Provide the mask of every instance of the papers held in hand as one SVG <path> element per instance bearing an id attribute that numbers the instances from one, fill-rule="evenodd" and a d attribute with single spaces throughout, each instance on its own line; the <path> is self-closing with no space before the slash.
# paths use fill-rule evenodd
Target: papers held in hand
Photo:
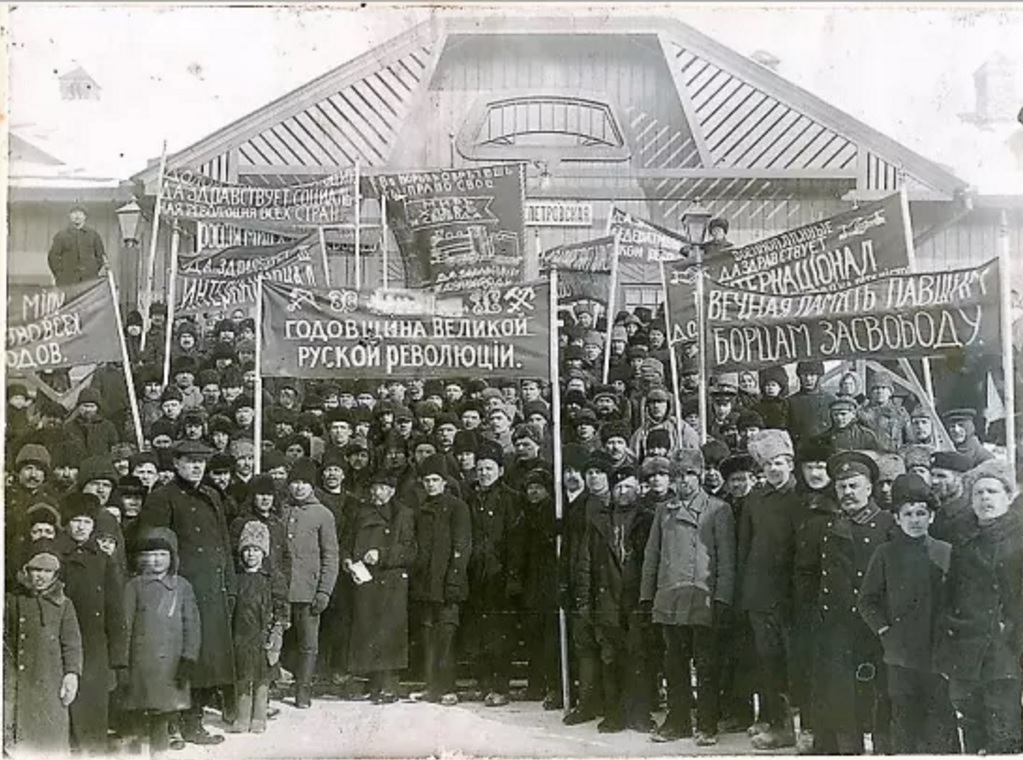
<path id="1" fill-rule="evenodd" d="M 351 564 L 351 575 L 356 585 L 361 585 L 372 580 L 372 576 L 364 562 L 360 560 Z"/>

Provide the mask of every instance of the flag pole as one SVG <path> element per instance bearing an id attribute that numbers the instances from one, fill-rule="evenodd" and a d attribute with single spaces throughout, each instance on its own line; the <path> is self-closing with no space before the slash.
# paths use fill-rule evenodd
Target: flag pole
<path id="1" fill-rule="evenodd" d="M 606 324 L 606 334 L 602 378 L 602 383 L 607 384 L 609 380 L 611 353 L 611 338 L 617 298 L 616 297 L 618 285 L 619 269 L 619 233 L 616 229 L 614 236 L 613 254 L 611 265 L 611 279 L 608 297 Z"/>
<path id="2" fill-rule="evenodd" d="M 386 193 L 381 193 L 380 198 L 380 209 L 381 219 L 380 224 L 382 268 L 382 282 L 384 290 L 389 287 L 389 268 L 388 245 L 388 234 L 387 211 Z"/>
<path id="3" fill-rule="evenodd" d="M 361 263 L 361 204 L 360 181 L 360 161 L 356 158 L 355 165 L 355 208 L 354 231 L 355 259 L 355 289 L 358 290 L 362 288 Z"/>
<path id="4" fill-rule="evenodd" d="M 1018 478 L 1017 465 L 1017 442 L 1016 419 L 1014 349 L 1012 338 L 1011 289 L 1012 285 L 1012 259 L 1010 251 L 1010 242 L 1007 212 L 1003 209 L 999 214 L 998 247 L 1000 283 L 1000 332 L 1001 336 L 1005 402 L 1005 416 L 1006 454 L 1014 479 Z"/>
<path id="5" fill-rule="evenodd" d="M 254 468 L 257 473 L 261 472 L 263 425 L 263 388 L 261 363 L 263 346 L 263 315 L 264 311 L 263 300 L 263 275 L 261 272 L 257 278 L 257 291 L 255 325 L 255 361 L 254 412 Z"/>
<path id="6" fill-rule="evenodd" d="M 112 300 L 123 364 L 125 381 L 137 444 L 140 452 L 144 447 L 144 438 L 132 367 L 126 341 L 119 302 L 117 296 L 115 283 L 112 271 L 108 267 L 107 274 L 107 279 Z"/>
<path id="7" fill-rule="evenodd" d="M 321 225 L 318 229 L 318 234 L 319 244 L 321 249 L 322 265 L 324 269 L 324 281 L 327 288 L 331 287 L 331 281 L 325 234 L 325 228 Z"/>
<path id="8" fill-rule="evenodd" d="M 911 273 L 916 272 L 915 250 L 911 217 L 909 208 L 908 193 L 905 184 L 905 176 L 903 172 L 899 192 L 901 213 L 903 217 L 903 223 L 908 266 Z M 925 357 L 921 362 L 922 366 L 923 386 L 931 401 L 933 406 L 936 402 L 934 391 L 930 359 Z"/>
<path id="9" fill-rule="evenodd" d="M 680 396 L 679 391 L 679 374 L 675 347 L 672 342 L 673 330 L 670 313 L 666 273 L 663 258 L 659 263 L 664 299 L 664 307 L 665 329 L 668 337 L 667 342 L 672 383 L 672 390 L 679 446 L 681 446 L 684 431 Z"/>
<path id="10" fill-rule="evenodd" d="M 549 372 L 551 380 L 551 397 L 553 452 L 553 493 L 556 523 L 560 526 L 556 536 L 556 554 L 559 568 L 563 549 L 563 512 L 561 414 L 560 365 L 558 350 L 557 308 L 558 276 L 556 268 L 551 268 L 549 274 L 549 296 L 548 300 L 549 320 Z M 558 610 L 559 644 L 563 706 L 566 711 L 570 709 L 570 682 L 568 656 L 567 621 L 565 611 L 559 598 Z"/>
<path id="11" fill-rule="evenodd" d="M 173 224 L 168 282 L 167 321 L 164 339 L 163 374 L 163 387 L 167 388 L 170 380 L 171 358 L 171 350 L 176 308 L 176 279 L 178 271 L 178 257 L 180 238 L 178 223 L 176 220 Z"/>
<path id="12" fill-rule="evenodd" d="M 155 263 L 162 204 L 163 184 L 166 166 L 167 142 L 164 138 L 159 168 L 158 181 L 150 243 L 149 257 L 147 263 L 145 286 L 143 294 L 143 311 L 144 327 L 141 338 L 141 348 L 145 349 L 146 345 L 147 334 L 150 326 L 150 313 L 152 301 L 155 272 Z"/>
<path id="13" fill-rule="evenodd" d="M 700 428 L 699 432 L 701 446 L 708 441 L 708 402 L 706 340 L 705 305 L 705 291 L 702 244 L 693 245 L 697 255 L 696 280 L 696 302 L 699 375 L 702 386 L 698 395 L 699 421 Z"/>

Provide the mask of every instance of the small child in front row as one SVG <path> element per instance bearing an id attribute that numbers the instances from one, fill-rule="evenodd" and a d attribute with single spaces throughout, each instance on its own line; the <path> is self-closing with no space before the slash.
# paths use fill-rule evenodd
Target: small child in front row
<path id="1" fill-rule="evenodd" d="M 945 754 L 959 752 L 955 720 L 946 680 L 935 670 L 933 656 L 938 618 L 951 556 L 951 544 L 929 537 L 928 530 L 935 518 L 935 509 L 928 484 L 917 474 L 898 475 L 893 482 L 893 507 L 900 533 L 877 549 L 869 563 L 858 600 L 858 609 L 865 622 L 878 636 L 883 647 L 887 674 L 887 688 L 892 707 L 891 728 L 895 754 Z"/>
<path id="2" fill-rule="evenodd" d="M 199 613 L 193 589 L 188 581 L 177 574 L 178 552 L 176 535 L 169 529 L 157 527 L 140 536 L 137 548 L 138 575 L 129 580 L 125 588 L 125 614 L 127 623 L 128 675 L 123 708 L 137 716 L 138 734 L 144 730 L 148 736 L 151 752 L 158 753 L 168 749 L 170 740 L 169 725 L 174 714 L 191 706 L 190 684 L 201 646 L 201 629 Z"/>
<path id="3" fill-rule="evenodd" d="M 239 537 L 238 547 L 239 559 L 236 580 L 237 597 L 232 622 L 232 630 L 235 659 L 237 712 L 235 721 L 226 728 L 231 733 L 263 733 L 266 728 L 269 686 L 277 673 L 283 633 L 289 625 L 290 615 L 286 584 L 273 563 L 270 554 L 270 534 L 266 524 L 254 519 L 245 523 Z"/>

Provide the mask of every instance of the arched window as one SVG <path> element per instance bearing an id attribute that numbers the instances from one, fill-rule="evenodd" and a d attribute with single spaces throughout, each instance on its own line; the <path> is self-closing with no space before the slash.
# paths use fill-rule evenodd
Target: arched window
<path id="1" fill-rule="evenodd" d="M 489 97 L 478 102 L 468 116 L 458 137 L 458 150 L 464 157 L 472 159 L 506 159 L 531 158 L 546 154 L 562 159 L 619 161 L 628 159 L 630 154 L 615 108 L 605 97 L 555 93 L 513 94 L 499 98 Z"/>

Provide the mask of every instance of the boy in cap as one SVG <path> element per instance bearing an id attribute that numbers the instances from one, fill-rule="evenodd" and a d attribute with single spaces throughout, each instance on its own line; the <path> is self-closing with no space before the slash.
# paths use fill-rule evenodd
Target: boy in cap
<path id="1" fill-rule="evenodd" d="M 977 523 L 953 546 L 947 582 L 948 590 L 938 629 L 937 668 L 949 678 L 950 697 L 959 715 L 965 753 L 1016 754 L 1021 752 L 1020 659 L 1023 654 L 1023 523 L 1018 496 L 1019 487 L 1008 464 L 993 458 L 978 465 L 966 473 L 966 488 Z"/>
<path id="2" fill-rule="evenodd" d="M 295 706 L 303 710 L 311 707 L 311 687 L 317 659 L 320 617 L 328 605 L 339 573 L 339 552 L 337 528 L 333 514 L 316 497 L 317 467 L 313 460 L 303 457 L 295 461 L 288 474 L 288 497 L 282 509 L 282 519 L 288 530 L 288 551 L 291 562 L 288 597 L 291 608 L 291 633 L 293 637 L 289 643 L 294 652 Z"/>
<path id="3" fill-rule="evenodd" d="M 416 559 L 415 518 L 410 507 L 394 499 L 396 483 L 392 475 L 380 471 L 371 480 L 369 500 L 360 502 L 351 518 L 349 528 L 342 538 L 342 567 L 352 578 L 350 606 L 346 611 L 351 626 L 347 652 L 346 671 L 370 677 L 370 696 L 376 704 L 394 703 L 397 699 L 398 674 L 409 665 L 408 597 L 409 588 L 408 573 Z M 367 580 L 356 573 L 354 565 L 361 563 L 371 577 Z"/>
<path id="4" fill-rule="evenodd" d="M 765 428 L 787 429 L 789 424 L 789 402 L 787 397 L 789 388 L 789 377 L 784 366 L 776 365 L 760 370 L 759 376 L 760 398 L 751 406 L 752 410 L 760 414 L 763 420 Z"/>
<path id="5" fill-rule="evenodd" d="M 647 665 L 651 634 L 649 620 L 641 613 L 639 597 L 644 553 L 654 513 L 641 508 L 639 484 L 634 466 L 618 468 L 612 473 L 611 498 L 607 505 L 588 516 L 585 535 L 576 570 L 578 579 L 575 585 L 577 610 L 593 622 L 600 651 L 604 719 L 597 725 L 600 733 L 614 733 L 628 727 L 645 732 L 652 730 L 650 695 L 650 676 Z"/>
<path id="6" fill-rule="evenodd" d="M 673 497 L 659 506 L 653 517 L 642 565 L 639 599 L 652 611 L 652 621 L 661 627 L 665 649 L 664 665 L 668 679 L 668 715 L 652 735 L 653 741 L 666 742 L 693 735 L 690 713 L 693 704 L 689 661 L 695 661 L 697 680 L 696 712 L 697 722 L 696 746 L 711 746 L 718 742 L 719 698 L 717 637 L 730 614 L 735 582 L 735 529 L 731 510 L 726 503 L 705 493 L 701 487 L 704 463 L 701 451 L 683 449 L 672 458 Z"/>
<path id="7" fill-rule="evenodd" d="M 454 644 L 459 621 L 459 609 L 468 597 L 467 565 L 471 553 L 472 523 L 466 503 L 447 492 L 446 468 L 442 454 L 435 454 L 420 464 L 419 473 L 425 496 L 416 513 L 416 533 L 418 549 L 410 580 L 413 625 L 421 628 L 425 651 L 426 699 L 448 706 L 457 704 L 458 698 L 454 690 L 455 664 Z"/>
<path id="8" fill-rule="evenodd" d="M 951 554 L 951 544 L 931 538 L 927 532 L 935 517 L 933 500 L 927 483 L 916 475 L 902 474 L 894 480 L 892 491 L 893 511 L 899 530 L 889 541 L 878 547 L 868 566 L 858 598 L 858 610 L 864 621 L 879 638 L 883 647 L 888 689 L 892 712 L 892 749 L 899 754 L 945 754 L 959 752 L 954 715 L 948 694 L 948 684 L 933 668 L 933 657 L 938 618 Z"/>
<path id="9" fill-rule="evenodd" d="M 814 557 L 820 585 L 817 601 L 818 626 L 816 659 L 813 666 L 814 724 L 814 754 L 862 754 L 864 750 L 864 733 L 871 733 L 876 753 L 891 752 L 890 711 L 881 643 L 859 615 L 858 606 L 864 575 L 876 548 L 893 536 L 896 529 L 891 513 L 881 510 L 872 494 L 878 473 L 877 464 L 864 452 L 840 451 L 828 460 L 828 472 L 834 485 L 839 511 L 819 524 L 806 552 Z"/>
<path id="10" fill-rule="evenodd" d="M 468 599 L 466 604 L 465 631 L 475 658 L 478 688 L 485 694 L 485 706 L 502 706 L 508 703 L 512 645 L 514 641 L 516 616 L 522 592 L 521 572 L 524 540 L 519 495 L 504 483 L 503 451 L 494 441 L 484 441 L 479 445 L 476 455 L 476 483 L 467 500 L 472 527 L 470 559 L 468 565 Z"/>
<path id="11" fill-rule="evenodd" d="M 793 611 L 793 564 L 796 522 L 800 507 L 794 474 L 794 453 L 792 441 L 786 431 L 767 428 L 749 440 L 749 453 L 763 472 L 765 482 L 756 486 L 746 500 L 738 528 L 738 553 L 739 605 L 749 616 L 759 661 L 761 706 L 758 723 L 750 727 L 754 749 L 773 749 L 795 745 L 788 673 L 789 643 Z"/>
<path id="12" fill-rule="evenodd" d="M 59 551 L 50 541 L 34 542 L 23 566 L 9 585 L 14 589 L 6 594 L 4 616 L 5 665 L 4 672 L 4 751 L 15 753 L 19 748 L 45 756 L 66 755 L 70 751 L 69 707 L 77 697 L 83 662 L 81 633 L 74 604 L 64 593 L 62 582 L 58 578 L 60 567 Z"/>
<path id="13" fill-rule="evenodd" d="M 232 616 L 232 635 L 234 644 L 236 680 L 235 689 L 235 720 L 226 727 L 232 733 L 252 732 L 259 733 L 265 732 L 268 709 L 269 686 L 276 674 L 283 632 L 290 626 L 290 611 L 285 590 L 276 580 L 271 556 L 270 531 L 265 523 L 258 519 L 245 522 L 238 537 L 237 593 Z"/>

